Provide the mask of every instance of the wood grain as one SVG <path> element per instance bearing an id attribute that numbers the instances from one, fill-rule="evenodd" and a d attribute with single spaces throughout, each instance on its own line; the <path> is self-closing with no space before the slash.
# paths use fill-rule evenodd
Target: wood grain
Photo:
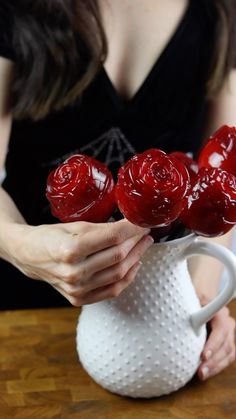
<path id="1" fill-rule="evenodd" d="M 75 346 L 75 329 L 80 309 L 70 308 L 30 310 L 0 312 L 0 419 L 38 419 L 42 418 L 87 419 L 155 419 L 236 419 L 236 364 L 227 369 L 217 376 L 201 383 L 196 377 L 182 389 L 167 396 L 145 400 L 135 400 L 115 395 L 98 386 L 87 374 L 79 364 Z M 236 299 L 230 305 L 231 311 L 236 318 Z"/>

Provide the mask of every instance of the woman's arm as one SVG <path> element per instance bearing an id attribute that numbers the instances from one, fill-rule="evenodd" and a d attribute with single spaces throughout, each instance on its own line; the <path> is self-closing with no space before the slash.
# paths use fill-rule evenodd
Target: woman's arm
<path id="1" fill-rule="evenodd" d="M 3 178 L 4 168 L 7 152 L 12 123 L 12 117 L 10 109 L 10 88 L 14 70 L 14 66 L 13 62 L 7 59 L 0 57 L 0 174 L 1 179 Z M 11 228 L 7 229 L 8 223 L 13 226 L 16 222 L 20 224 L 25 222 L 22 216 L 7 193 L 3 189 L 0 184 L 0 257 L 8 259 L 7 254 L 6 245 L 15 241 L 10 236 L 7 240 L 7 235 L 11 235 Z"/>
<path id="2" fill-rule="evenodd" d="M 154 242 L 149 235 L 149 230 L 136 226 L 125 220 L 112 223 L 100 223 L 100 224 L 81 222 L 34 226 L 28 225 L 11 198 L 0 184 L 0 257 L 11 263 L 30 278 L 43 280 L 49 283 L 74 305 L 78 306 L 95 302 L 117 296 L 133 281 L 140 266 L 140 259 L 145 251 Z M 3 172 L 6 158 L 11 128 L 12 118 L 10 108 L 10 89 L 14 65 L 11 61 L 0 57 L 0 172 Z M 10 280 L 10 278 L 0 278 L 3 280 Z"/>
<path id="3" fill-rule="evenodd" d="M 207 378 L 219 372 L 235 360 L 235 320 L 231 317 L 228 309 L 224 306 L 211 321 L 209 325 L 212 329 L 202 354 L 202 362 L 197 373 L 201 379 Z M 232 70 L 217 98 L 211 103 L 207 125 L 205 131 L 205 138 L 207 138 L 213 133 L 222 125 L 236 126 L 236 70 Z M 218 293 L 222 269 L 222 265 L 215 259 L 198 256 L 189 260 L 189 266 L 194 285 L 199 296 L 201 303 L 205 304 L 213 298 Z M 222 236 L 212 239 L 204 239 L 215 242 L 230 248 L 231 246 L 233 230 Z"/>

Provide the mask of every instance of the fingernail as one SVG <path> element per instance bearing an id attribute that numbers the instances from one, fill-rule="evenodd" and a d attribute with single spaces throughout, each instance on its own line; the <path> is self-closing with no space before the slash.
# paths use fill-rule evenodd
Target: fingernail
<path id="1" fill-rule="evenodd" d="M 152 237 L 148 235 L 146 237 L 145 235 L 144 242 L 144 247 L 143 252 L 145 252 L 147 250 L 153 245 L 154 241 Z"/>
<path id="2" fill-rule="evenodd" d="M 207 352 L 205 354 L 205 359 L 208 360 L 212 355 L 212 350 L 207 350 Z"/>
<path id="3" fill-rule="evenodd" d="M 149 228 L 145 228 L 144 230 L 144 234 L 148 235 L 151 231 L 151 229 Z"/>
<path id="4" fill-rule="evenodd" d="M 154 240 L 152 236 L 148 235 L 146 238 L 146 242 L 149 246 L 153 244 L 154 242 Z"/>
<path id="5" fill-rule="evenodd" d="M 209 368 L 206 366 L 202 368 L 202 376 L 204 379 L 208 377 L 207 376 L 209 375 Z"/>

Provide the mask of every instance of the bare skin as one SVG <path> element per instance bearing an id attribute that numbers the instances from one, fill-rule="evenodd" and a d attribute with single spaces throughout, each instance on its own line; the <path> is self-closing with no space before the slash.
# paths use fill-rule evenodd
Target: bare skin
<path id="1" fill-rule="evenodd" d="M 11 263 L 31 278 L 47 281 L 75 306 L 86 304 L 118 296 L 135 278 L 141 257 L 152 243 L 148 230 L 137 227 L 126 221 L 105 224 L 75 223 L 48 225 L 34 227 L 27 225 L 11 198 L 0 187 L 0 256 Z M 118 93 L 128 100 L 135 94 L 176 29 L 188 6 L 188 0 L 148 0 L 124 0 L 120 1 L 106 0 L 99 0 L 108 41 L 109 53 L 105 64 L 105 68 Z M 211 321 L 212 331 L 202 354 L 202 362 L 198 371 L 199 378 L 205 379 L 219 372 L 235 360 L 235 346 L 234 342 L 235 322 L 230 315 L 229 311 L 225 306 Z M 12 120 L 9 104 L 11 79 L 15 64 L 0 56 L 0 171 L 4 168 Z M 212 105 L 206 132 L 211 133 L 222 124 L 236 125 L 236 72 L 230 75 L 230 90 L 226 85 Z M 199 258 L 197 263 L 191 267 L 192 275 L 199 297 L 203 304 L 213 297 L 217 291 L 220 274 L 220 267 L 215 262 L 208 268 L 209 282 L 205 275 L 203 258 Z M 221 243 L 227 245 L 230 236 L 226 235 L 219 239 Z"/>

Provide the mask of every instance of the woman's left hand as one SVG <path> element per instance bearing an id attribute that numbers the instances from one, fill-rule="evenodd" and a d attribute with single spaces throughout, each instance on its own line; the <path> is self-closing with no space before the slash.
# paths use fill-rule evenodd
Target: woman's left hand
<path id="1" fill-rule="evenodd" d="M 197 374 L 201 380 L 205 380 L 217 374 L 225 368 L 235 361 L 236 357 L 235 334 L 236 324 L 235 320 L 231 317 L 229 309 L 227 307 L 223 307 L 211 320 L 209 323 L 210 333 L 202 353 L 201 356 L 201 363 L 198 369 Z"/>

